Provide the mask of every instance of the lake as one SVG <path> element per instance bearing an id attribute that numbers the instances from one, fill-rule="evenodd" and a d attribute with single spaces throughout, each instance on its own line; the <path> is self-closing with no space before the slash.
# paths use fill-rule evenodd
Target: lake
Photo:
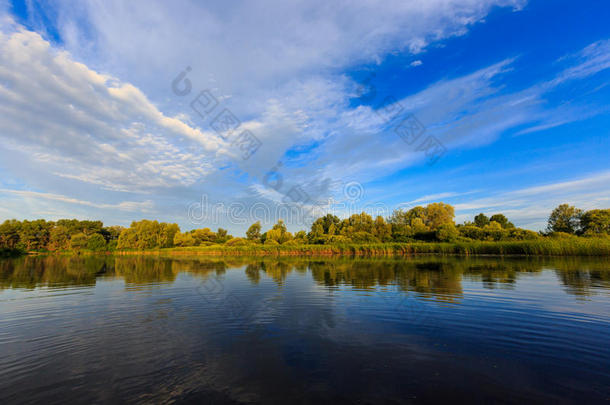
<path id="1" fill-rule="evenodd" d="M 313 403 L 438 403 L 442 401 L 520 403 L 608 403 L 610 396 L 610 266 L 608 259 L 570 258 L 470 258 L 429 256 L 410 258 L 240 258 L 123 256 L 65 257 L 49 256 L 0 260 L 0 403 L 236 403 L 303 404 Z"/>

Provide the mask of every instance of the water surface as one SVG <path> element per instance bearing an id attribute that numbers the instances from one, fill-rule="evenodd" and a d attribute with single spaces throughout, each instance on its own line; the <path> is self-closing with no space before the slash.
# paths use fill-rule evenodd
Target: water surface
<path id="1" fill-rule="evenodd" d="M 278 403 L 437 403 L 444 400 L 513 403 L 608 403 L 610 397 L 610 266 L 607 259 L 457 258 L 425 257 L 414 258 L 328 259 L 165 258 L 110 256 L 106 257 L 30 257 L 0 261 L 0 403 Z"/>

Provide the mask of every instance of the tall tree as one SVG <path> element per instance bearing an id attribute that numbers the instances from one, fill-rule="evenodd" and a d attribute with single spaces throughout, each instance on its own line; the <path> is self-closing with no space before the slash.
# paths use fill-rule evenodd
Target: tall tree
<path id="1" fill-rule="evenodd" d="M 480 213 L 474 217 L 474 224 L 478 227 L 482 228 L 490 223 L 490 219 L 484 214 L 482 213 Z"/>
<path id="2" fill-rule="evenodd" d="M 514 228 L 514 225 L 510 222 L 508 220 L 506 216 L 500 213 L 499 214 L 495 214 L 491 216 L 489 220 L 494 221 L 500 224 L 502 228 L 506 229 L 513 228 Z"/>
<path id="3" fill-rule="evenodd" d="M 0 226 L 0 247 L 4 247 L 12 249 L 17 247 L 20 238 L 21 222 L 14 219 L 4 221 Z"/>
<path id="4" fill-rule="evenodd" d="M 435 230 L 442 225 L 450 224 L 454 224 L 454 217 L 455 215 L 453 206 L 440 202 L 438 203 L 432 203 L 426 206 L 426 216 L 424 222 L 431 230 Z"/>
<path id="5" fill-rule="evenodd" d="M 588 236 L 601 235 L 610 235 L 610 209 L 594 209 L 586 212 L 582 215 L 581 222 L 581 230 L 583 234 Z"/>
<path id="6" fill-rule="evenodd" d="M 257 221 L 257 222 L 251 225 L 246 232 L 246 236 L 248 240 L 256 242 L 260 242 L 261 240 L 261 226 L 260 221 Z"/>
<path id="7" fill-rule="evenodd" d="M 580 230 L 580 222 L 582 214 L 582 210 L 568 204 L 561 204 L 553 210 L 549 217 L 548 221 L 547 230 L 551 232 L 562 232 L 572 234 L 574 234 Z"/>

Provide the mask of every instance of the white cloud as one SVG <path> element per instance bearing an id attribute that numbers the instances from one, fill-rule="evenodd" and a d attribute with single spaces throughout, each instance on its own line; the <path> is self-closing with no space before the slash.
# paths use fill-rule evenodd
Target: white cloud
<path id="1" fill-rule="evenodd" d="M 354 108 L 349 104 L 356 85 L 342 72 L 359 63 L 380 62 L 388 53 L 402 51 L 421 52 L 431 43 L 466 32 L 495 6 L 522 7 L 525 0 L 449 0 L 369 2 L 240 2 L 229 6 L 222 2 L 197 3 L 186 0 L 178 3 L 110 0 L 103 2 L 59 2 L 47 5 L 52 8 L 63 43 L 54 45 L 35 33 L 23 30 L 4 16 L 0 38 L 0 158 L 13 168 L 15 176 L 42 195 L 64 195 L 63 203 L 78 205 L 100 192 L 108 202 L 91 208 L 107 209 L 126 200 L 152 201 L 157 209 L 184 221 L 185 207 L 204 193 L 222 202 L 276 200 L 282 196 L 259 185 L 264 175 L 292 147 L 304 152 L 282 167 L 286 187 L 301 185 L 315 198 L 324 199 L 350 180 L 365 182 L 422 161 L 425 157 L 397 137 L 372 108 L 362 106 Z M 536 130 L 570 120 L 572 110 L 560 109 L 562 120 L 543 109 L 545 92 L 563 82 L 593 74 L 606 66 L 607 44 L 599 42 L 572 57 L 573 64 L 553 81 L 509 94 L 496 83 L 514 66 L 511 58 L 461 77 L 443 80 L 399 101 L 407 111 L 413 111 L 421 122 L 450 149 L 476 147 L 493 141 L 507 130 L 522 124 Z M 252 158 L 242 162 L 235 148 L 212 133 L 208 123 L 200 120 L 188 105 L 197 92 L 207 88 L 264 143 Z M 187 97 L 174 96 L 169 83 L 188 65 L 194 91 Z"/>
<path id="2" fill-rule="evenodd" d="M 81 63 L 74 62 L 66 52 L 55 50 L 37 34 L 25 30 L 9 33 L 0 33 L 0 137 L 4 138 L 2 154 L 23 153 L 26 159 L 33 159 L 47 168 L 43 175 L 54 174 L 120 190 L 145 190 L 156 187 L 169 187 L 177 184 L 190 185 L 213 172 L 214 162 L 223 157 L 224 142 L 214 135 L 200 131 L 175 118 L 168 117 L 155 108 L 142 92 L 129 84 L 122 84 L 114 78 L 94 72 Z M 188 140 L 180 148 L 180 138 Z"/>
<path id="3" fill-rule="evenodd" d="M 153 202 L 151 201 L 135 202 L 131 201 L 124 201 L 114 204 L 105 204 L 83 200 L 79 200 L 74 198 L 56 194 L 37 192 L 22 190 L 0 189 L 0 193 L 7 193 L 16 195 L 30 199 L 35 200 L 43 199 L 61 202 L 63 203 L 74 204 L 103 209 L 117 209 L 123 211 L 142 211 L 149 212 L 153 206 Z"/>
<path id="4" fill-rule="evenodd" d="M 554 85 L 573 79 L 579 79 L 593 75 L 603 70 L 610 68 L 610 39 L 595 42 L 589 45 L 576 54 L 567 56 L 561 60 L 576 60 L 575 66 L 567 69 L 564 72 L 551 82 Z"/>

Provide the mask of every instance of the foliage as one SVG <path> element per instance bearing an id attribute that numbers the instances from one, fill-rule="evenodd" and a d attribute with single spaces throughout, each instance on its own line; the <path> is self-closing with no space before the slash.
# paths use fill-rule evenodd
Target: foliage
<path id="1" fill-rule="evenodd" d="M 250 245 L 251 243 L 249 240 L 237 237 L 238 238 L 233 238 L 229 240 L 224 244 L 227 246 L 243 246 Z"/>
<path id="2" fill-rule="evenodd" d="M 513 242 L 529 242 L 518 246 L 544 246 L 541 251 L 547 251 L 549 246 L 561 245 L 561 250 L 565 250 L 566 244 L 587 245 L 582 239 L 610 238 L 610 209 L 596 209 L 585 212 L 567 204 L 563 204 L 554 209 L 549 218 L 548 233 L 539 233 L 515 227 L 504 214 L 498 213 L 489 218 L 483 213 L 476 215 L 473 222 L 454 225 L 454 207 L 443 203 L 433 203 L 426 206 L 417 206 L 406 211 L 401 209 L 395 210 L 387 220 L 380 216 L 374 218 L 365 212 L 355 214 L 343 219 L 331 214 L 315 219 L 308 233 L 302 229 L 293 235 L 281 219 L 266 232 L 261 235 L 261 222 L 256 222 L 249 227 L 245 238 L 234 238 L 224 229 L 220 228 L 215 232 L 208 228 L 204 228 L 181 232 L 177 224 L 147 220 L 135 221 L 127 228 L 116 226 L 105 227 L 101 221 L 62 219 L 54 222 L 41 219 L 29 221 L 7 220 L 0 224 L 0 248 L 4 252 L 87 250 L 94 251 L 111 250 L 145 250 L 177 247 L 183 249 L 222 245 L 243 249 L 263 243 L 267 250 L 275 246 L 297 247 L 323 245 L 320 249 L 357 245 L 418 246 L 424 242 L 431 246 L 438 241 L 451 246 L 459 253 L 464 253 L 459 246 L 475 243 L 493 243 L 513 249 Z M 476 248 L 477 252 L 487 249 L 495 251 L 484 244 L 485 248 Z"/>
<path id="3" fill-rule="evenodd" d="M 581 220 L 581 229 L 582 233 L 586 236 L 603 235 L 610 235 L 610 209 L 595 209 L 586 212 L 582 215 Z"/>
<path id="4" fill-rule="evenodd" d="M 105 238 L 100 234 L 98 233 L 94 233 L 94 234 L 88 237 L 86 246 L 88 250 L 97 251 L 104 251 L 106 248 L 107 243 Z"/>
<path id="5" fill-rule="evenodd" d="M 171 247 L 173 246 L 175 236 L 180 230 L 177 224 L 159 223 L 158 221 L 143 220 L 132 222 L 130 228 L 124 229 L 119 236 L 117 249 L 149 249 Z"/>
<path id="6" fill-rule="evenodd" d="M 264 245 L 279 245 L 279 242 L 277 240 L 273 239 L 266 239 L 264 243 Z"/>
<path id="7" fill-rule="evenodd" d="M 259 220 L 257 222 L 251 225 L 246 232 L 246 236 L 248 240 L 255 242 L 260 242 L 261 240 L 261 230 L 262 228 Z"/>
<path id="8" fill-rule="evenodd" d="M 268 244 L 251 244 L 243 246 L 214 245 L 206 247 L 190 248 L 177 248 L 166 250 L 170 254 L 174 252 L 182 254 L 185 250 L 191 254 L 214 255 L 237 255 L 248 256 L 319 255 L 323 256 L 334 255 L 406 255 L 417 254 L 464 255 L 518 255 L 535 256 L 539 255 L 558 256 L 610 256 L 610 238 L 578 238 L 562 239 L 540 238 L 535 240 L 507 241 L 494 242 L 490 241 L 458 241 L 451 243 L 442 243 L 438 242 L 368 244 L 300 245 L 286 244 L 280 245 L 273 241 Z"/>
<path id="9" fill-rule="evenodd" d="M 550 232 L 563 232 L 571 234 L 577 233 L 580 229 L 580 222 L 582 214 L 582 210 L 567 204 L 561 204 L 552 211 L 548 220 L 547 230 Z"/>
<path id="10" fill-rule="evenodd" d="M 502 214 L 495 214 L 490 217 L 489 221 L 491 222 L 495 222 L 501 225 L 501 228 L 506 229 L 514 228 L 514 224 L 510 222 L 509 222 L 506 216 Z"/>
<path id="11" fill-rule="evenodd" d="M 287 231 L 287 227 L 281 218 L 270 230 L 266 232 L 264 244 L 271 244 L 275 242 L 279 244 L 282 244 L 289 241 L 293 239 L 293 237 L 291 233 Z"/>
<path id="12" fill-rule="evenodd" d="M 178 232 L 177 232 L 174 237 L 174 246 L 183 247 L 197 246 L 196 245 L 197 243 L 191 232 L 186 233 Z"/>
<path id="13" fill-rule="evenodd" d="M 452 242 L 456 240 L 459 236 L 459 232 L 456 227 L 452 224 L 442 224 L 436 231 L 436 239 L 442 242 Z"/>
<path id="14" fill-rule="evenodd" d="M 487 225 L 489 224 L 490 220 L 485 214 L 481 213 L 474 217 L 474 223 L 477 227 L 482 228 Z"/>
<path id="15" fill-rule="evenodd" d="M 74 235 L 73 235 L 71 239 L 70 244 L 71 249 L 76 250 L 78 250 L 83 249 L 87 247 L 87 235 L 83 233 L 78 233 Z"/>

